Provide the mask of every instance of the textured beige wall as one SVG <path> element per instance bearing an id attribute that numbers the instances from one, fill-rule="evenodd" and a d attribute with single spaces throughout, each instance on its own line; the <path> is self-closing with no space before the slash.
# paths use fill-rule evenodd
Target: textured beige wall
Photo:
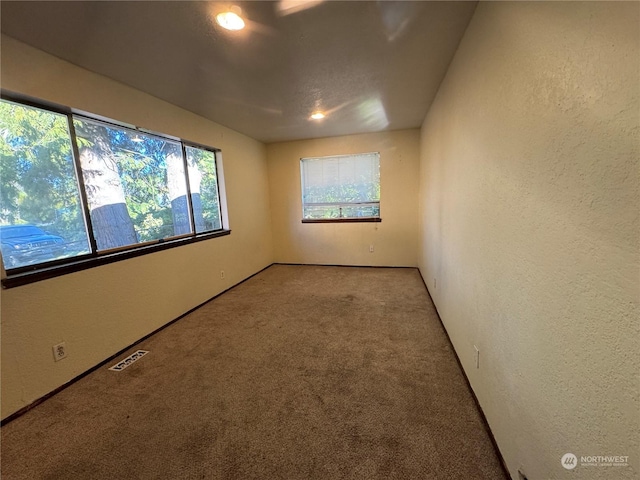
<path id="1" fill-rule="evenodd" d="M 1 87 L 222 149 L 231 235 L 155 253 L 11 289 L 1 291 L 2 353 L 2 414 L 3 418 L 66 382 L 145 335 L 272 262 L 272 250 L 265 146 L 261 143 L 136 90 L 84 70 L 4 36 L 1 45 Z M 68 357 L 54 364 L 51 346 L 66 341 Z M 225 279 L 220 279 L 220 269 L 225 271 Z"/>
<path id="2" fill-rule="evenodd" d="M 320 264 L 395 266 L 417 266 L 418 217 L 417 213 L 419 129 L 278 143 L 267 145 L 268 166 L 272 211 L 272 226 L 274 234 L 274 257 L 276 262 Z M 352 223 L 302 224 L 300 158 L 368 152 L 380 152 L 381 192 L 381 223 Z M 370 244 L 374 244 L 374 253 L 369 253 Z"/>
<path id="3" fill-rule="evenodd" d="M 639 271 L 639 75 L 640 7 L 639 3 L 543 2 L 481 2 L 422 127 L 420 189 L 420 268 L 514 479 L 520 467 L 530 480 L 574 478 L 639 478 Z M 570 472 L 561 468 L 560 457 L 568 451 L 577 455 L 629 455 L 630 468 L 580 466 Z M 473 344 L 480 348 L 480 369 L 475 369 Z"/>

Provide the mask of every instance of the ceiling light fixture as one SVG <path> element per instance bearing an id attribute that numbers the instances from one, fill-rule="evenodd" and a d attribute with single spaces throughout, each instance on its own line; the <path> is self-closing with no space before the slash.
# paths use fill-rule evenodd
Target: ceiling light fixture
<path id="1" fill-rule="evenodd" d="M 311 119 L 315 120 L 319 120 L 325 118 L 325 115 L 321 112 L 316 112 L 311 115 Z"/>
<path id="2" fill-rule="evenodd" d="M 235 31 L 243 29 L 245 27 L 245 23 L 243 19 L 239 15 L 239 14 L 232 11 L 226 11 L 228 12 L 223 12 L 216 15 L 216 20 L 219 25 L 224 28 L 228 30 Z"/>

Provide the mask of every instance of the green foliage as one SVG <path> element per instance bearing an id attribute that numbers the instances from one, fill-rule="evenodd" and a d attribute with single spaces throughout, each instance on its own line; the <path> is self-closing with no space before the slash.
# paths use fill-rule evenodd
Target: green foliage
<path id="1" fill-rule="evenodd" d="M 363 176 L 358 183 L 339 184 L 328 186 L 321 186 L 307 187 L 303 198 L 305 206 L 304 213 L 304 218 L 328 219 L 337 218 L 372 217 L 379 216 L 379 204 L 373 205 L 380 200 L 380 187 L 379 182 L 372 183 L 370 178 Z"/>
<path id="2" fill-rule="evenodd" d="M 220 210 L 215 155 L 213 152 L 198 148 L 186 147 L 187 161 L 190 168 L 196 168 L 201 174 L 200 194 L 202 205 L 202 216 L 204 220 L 205 230 L 213 230 L 221 228 Z"/>
<path id="3" fill-rule="evenodd" d="M 112 142 L 112 149 L 114 150 L 126 199 L 127 209 L 132 220 L 139 239 L 142 242 L 171 237 L 174 233 L 167 181 L 166 156 L 172 153 L 179 153 L 179 146 L 149 137 L 142 137 L 145 141 L 129 145 L 127 139 Z"/>
<path id="4" fill-rule="evenodd" d="M 68 245 L 76 245 L 77 252 L 89 250 L 76 175 L 67 116 L 6 101 L 0 101 L 0 224 L 32 223 L 64 238 Z M 170 197 L 167 158 L 182 158 L 181 144 L 155 136 L 142 134 L 135 131 L 74 117 L 77 145 L 81 152 L 92 151 L 96 158 L 105 159 L 91 166 L 95 171 L 82 170 L 87 182 L 87 175 L 103 175 L 110 167 L 112 181 L 94 183 L 92 189 L 111 190 L 105 196 L 95 195 L 99 199 L 124 197 L 128 214 L 140 242 L 170 237 L 175 234 L 174 223 L 177 214 L 186 215 L 186 202 L 182 212 L 173 211 Z M 187 146 L 189 171 L 201 179 L 198 209 L 195 213 L 199 231 L 221 228 L 220 219 L 215 156 L 212 152 Z M 91 205 L 96 208 L 104 205 Z"/>
<path id="5" fill-rule="evenodd" d="M 169 193 L 169 183 L 167 161 L 169 157 L 182 158 L 181 145 L 158 137 L 133 132 L 127 129 L 108 126 L 95 122 L 76 119 L 75 124 L 79 141 L 89 148 L 96 148 L 97 144 L 103 144 L 103 155 L 110 155 L 117 165 L 120 182 L 126 201 L 126 207 L 139 241 L 143 242 L 170 237 L 179 232 L 174 226 L 174 214 L 180 212 L 172 212 L 172 204 Z M 195 212 L 196 223 L 204 225 L 203 230 L 220 229 L 217 184 L 214 153 L 205 150 L 187 147 L 187 158 L 191 170 L 196 169 L 202 177 L 200 188 L 202 208 Z M 198 221 L 198 217 L 203 217 L 202 221 Z"/>
<path id="6" fill-rule="evenodd" d="M 0 222 L 6 224 L 32 223 L 41 226 L 47 231 L 61 236 L 69 243 L 78 242 L 82 244 L 80 249 L 86 249 L 86 237 L 71 151 L 71 147 L 67 120 L 65 116 L 34 108 L 1 101 L 0 108 Z"/>
<path id="7" fill-rule="evenodd" d="M 345 203 L 362 202 L 379 201 L 379 183 L 375 184 L 366 181 L 361 183 L 340 184 L 330 186 L 312 187 L 306 188 L 305 202 L 310 203 Z"/>

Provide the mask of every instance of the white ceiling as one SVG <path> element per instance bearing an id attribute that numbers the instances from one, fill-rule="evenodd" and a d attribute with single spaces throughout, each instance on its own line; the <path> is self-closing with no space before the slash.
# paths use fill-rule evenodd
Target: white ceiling
<path id="1" fill-rule="evenodd" d="M 213 22 L 214 15 L 230 5 L 222 2 L 160 1 L 93 1 L 15 2 L 3 0 L 0 4 L 3 33 L 85 68 L 122 82 L 264 142 L 270 142 L 419 127 L 434 96 L 476 6 L 476 2 L 317 1 L 271 1 L 237 2 L 247 22 L 247 29 L 230 33 Z M 308 120 L 316 108 L 327 112 L 327 117 L 320 122 Z"/>

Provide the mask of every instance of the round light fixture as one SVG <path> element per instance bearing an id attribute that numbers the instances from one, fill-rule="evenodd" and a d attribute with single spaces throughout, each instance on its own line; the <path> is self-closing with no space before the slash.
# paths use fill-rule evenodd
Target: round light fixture
<path id="1" fill-rule="evenodd" d="M 243 29 L 245 26 L 245 22 L 238 14 L 231 11 L 226 11 L 228 12 L 223 12 L 216 15 L 216 20 L 219 25 L 224 28 L 230 30 L 235 31 Z"/>
<path id="2" fill-rule="evenodd" d="M 318 120 L 325 118 L 325 115 L 321 112 L 316 112 L 311 115 L 311 119 Z"/>

